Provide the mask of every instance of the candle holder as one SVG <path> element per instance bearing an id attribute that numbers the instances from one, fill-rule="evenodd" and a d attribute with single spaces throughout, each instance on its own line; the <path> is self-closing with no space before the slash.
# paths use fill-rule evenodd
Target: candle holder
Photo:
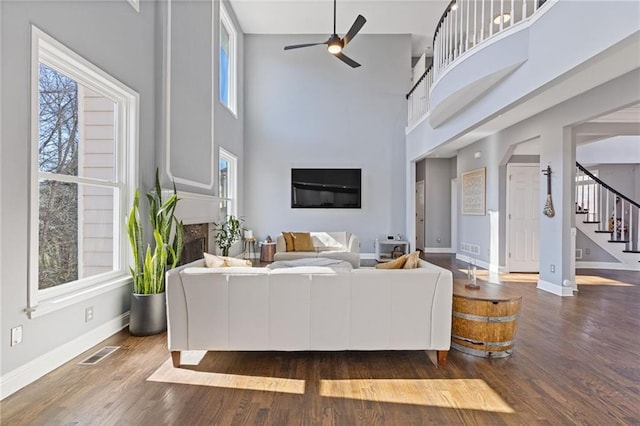
<path id="1" fill-rule="evenodd" d="M 475 259 L 470 259 L 468 264 L 467 273 L 467 284 L 465 284 L 465 287 L 471 289 L 479 289 L 480 287 L 477 281 L 477 270 L 476 263 Z"/>

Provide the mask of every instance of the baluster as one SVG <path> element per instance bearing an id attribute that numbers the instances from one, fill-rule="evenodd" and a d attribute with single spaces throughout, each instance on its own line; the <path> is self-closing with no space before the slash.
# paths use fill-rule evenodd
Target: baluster
<path id="1" fill-rule="evenodd" d="M 489 36 L 491 37 L 493 34 L 494 25 L 493 21 L 494 17 L 494 3 L 492 0 L 490 3 L 490 8 L 489 27 Z"/>
<path id="2" fill-rule="evenodd" d="M 522 0 L 522 20 L 525 20 L 527 17 L 527 13 L 526 8 L 527 0 Z"/>
<path id="3" fill-rule="evenodd" d="M 445 30 L 447 42 L 446 47 L 447 45 L 447 53 L 448 63 L 452 62 L 451 42 L 450 13 L 447 13 L 445 20 Z"/>
<path id="4" fill-rule="evenodd" d="M 477 0 L 474 0 L 473 6 L 474 12 L 474 16 L 473 35 L 473 43 L 474 47 L 476 45 L 479 38 L 477 36 Z"/>
<path id="5" fill-rule="evenodd" d="M 456 5 L 456 9 L 453 10 L 454 33 L 454 58 L 456 58 L 459 56 L 458 35 L 458 21 L 457 17 L 458 13 L 457 11 L 458 7 Z"/>
<path id="6" fill-rule="evenodd" d="M 592 181 L 590 177 L 587 178 L 586 195 L 586 201 L 585 205 L 587 210 L 587 212 L 590 211 L 591 210 L 590 201 L 590 197 L 591 183 Z M 588 222 L 589 220 L 588 213 L 587 214 L 586 219 Z"/>
<path id="7" fill-rule="evenodd" d="M 511 27 L 514 23 L 515 25 L 515 0 L 511 0 L 511 5 L 510 14 L 511 18 L 510 25 Z"/>
<path id="8" fill-rule="evenodd" d="M 537 11 L 538 7 L 539 0 L 533 0 L 533 13 L 535 13 Z"/>
<path id="9" fill-rule="evenodd" d="M 503 29 L 504 27 L 504 1 L 506 0 L 500 0 L 500 14 L 499 27 L 500 33 Z"/>
<path id="10" fill-rule="evenodd" d="M 463 44 L 464 36 L 463 27 L 463 23 L 464 5 L 463 0 L 459 0 L 459 5 L 457 14 L 456 18 L 456 24 L 458 27 L 458 31 L 459 39 L 457 47 L 459 56 L 463 54 L 464 50 L 463 49 Z"/>
<path id="11" fill-rule="evenodd" d="M 484 39 L 485 33 L 485 1 L 483 0 L 481 3 L 481 28 L 480 39 L 481 43 Z"/>
<path id="12" fill-rule="evenodd" d="M 617 240 L 617 229 L 618 211 L 617 206 L 619 202 L 619 199 L 618 199 L 616 194 L 614 192 L 613 197 L 613 229 L 612 240 Z"/>
<path id="13" fill-rule="evenodd" d="M 609 193 L 609 189 L 607 187 L 606 191 L 605 202 L 605 212 L 606 228 L 605 226 L 604 230 L 609 230 L 609 219 L 610 221 L 609 212 L 609 201 L 610 197 Z"/>
<path id="14" fill-rule="evenodd" d="M 469 49 L 469 42 L 470 22 L 470 17 L 469 19 L 470 13 L 470 1 L 472 0 L 467 0 L 467 4 L 466 23 L 466 30 L 465 47 L 465 51 Z"/>
<path id="15" fill-rule="evenodd" d="M 630 240 L 627 244 L 627 250 L 633 250 L 633 204 L 629 203 L 629 228 L 627 234 L 627 240 Z"/>
<path id="16" fill-rule="evenodd" d="M 621 202 L 620 219 L 621 220 L 620 233 L 619 240 L 624 241 L 625 239 L 625 200 L 621 198 Z"/>
<path id="17" fill-rule="evenodd" d="M 600 223 L 598 223 L 598 230 L 602 230 L 602 186 L 598 184 L 597 188 L 598 198 L 597 208 L 596 215 L 597 219 L 595 220 Z"/>

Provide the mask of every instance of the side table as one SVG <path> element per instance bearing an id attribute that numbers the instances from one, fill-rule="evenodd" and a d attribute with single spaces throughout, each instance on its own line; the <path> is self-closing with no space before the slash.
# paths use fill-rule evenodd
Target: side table
<path id="1" fill-rule="evenodd" d="M 255 257 L 256 253 L 256 238 L 254 237 L 245 237 L 247 238 L 243 238 L 243 252 L 249 255 L 249 258 L 252 259 Z M 244 257 L 246 258 L 246 254 Z"/>
<path id="2" fill-rule="evenodd" d="M 455 280 L 453 288 L 452 329 L 451 347 L 459 351 L 476 356 L 491 358 L 500 358 L 508 356 L 512 353 L 522 297 L 517 291 L 497 284 L 489 283 L 481 283 L 479 289 L 469 289 L 465 287 L 465 280 Z"/>
<path id="3" fill-rule="evenodd" d="M 260 262 L 273 262 L 276 249 L 276 242 L 269 242 L 265 241 L 260 243 L 261 248 L 260 253 Z"/>

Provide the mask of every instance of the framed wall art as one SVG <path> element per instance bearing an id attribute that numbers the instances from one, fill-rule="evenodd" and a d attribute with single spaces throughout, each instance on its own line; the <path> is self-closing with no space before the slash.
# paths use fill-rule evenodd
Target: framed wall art
<path id="1" fill-rule="evenodd" d="M 485 167 L 463 173 L 462 176 L 462 214 L 467 215 L 486 215 L 486 203 L 485 199 L 486 189 L 486 169 Z"/>

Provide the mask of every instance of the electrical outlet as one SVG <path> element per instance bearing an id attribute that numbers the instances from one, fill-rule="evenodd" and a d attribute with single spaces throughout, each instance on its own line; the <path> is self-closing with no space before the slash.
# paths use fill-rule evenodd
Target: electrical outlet
<path id="1" fill-rule="evenodd" d="M 556 265 L 552 264 L 550 266 L 550 271 L 551 273 L 555 273 L 555 266 Z"/>
<path id="2" fill-rule="evenodd" d="M 90 306 L 85 309 L 85 322 L 89 322 L 89 321 L 93 320 L 93 308 L 94 307 Z"/>
<path id="3" fill-rule="evenodd" d="M 23 325 L 19 325 L 19 326 L 11 328 L 11 346 L 14 346 L 22 342 L 23 333 L 22 326 Z"/>

